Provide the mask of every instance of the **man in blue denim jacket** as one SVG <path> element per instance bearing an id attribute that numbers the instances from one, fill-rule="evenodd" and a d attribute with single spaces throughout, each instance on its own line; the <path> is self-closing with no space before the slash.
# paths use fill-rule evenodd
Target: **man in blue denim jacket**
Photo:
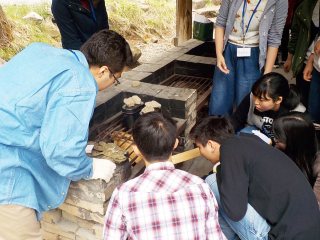
<path id="1" fill-rule="evenodd" d="M 88 158 L 84 150 L 87 144 L 89 122 L 93 113 L 97 92 L 111 86 L 120 77 L 124 67 L 131 63 L 132 56 L 129 45 L 124 38 L 115 32 L 108 30 L 102 30 L 91 37 L 82 47 L 80 51 L 74 51 L 55 48 L 42 43 L 33 43 L 6 63 L 0 69 L 0 93 L 1 97 L 0 114 L 0 239 L 41 239 L 38 220 L 43 212 L 57 207 L 64 201 L 70 182 L 82 179 L 104 179 L 108 181 L 112 175 L 115 166 L 111 161 Z"/>

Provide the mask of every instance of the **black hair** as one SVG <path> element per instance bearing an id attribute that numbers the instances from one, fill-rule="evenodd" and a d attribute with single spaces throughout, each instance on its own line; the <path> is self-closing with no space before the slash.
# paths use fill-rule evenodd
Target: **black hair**
<path id="1" fill-rule="evenodd" d="M 234 135 L 234 129 L 232 125 L 229 120 L 225 117 L 221 117 L 211 116 L 212 117 L 207 117 L 205 118 L 199 123 L 194 126 L 191 131 L 190 134 L 191 139 L 199 143 L 204 146 L 207 144 L 208 140 L 211 140 L 220 143 L 225 139 L 226 139 Z"/>
<path id="2" fill-rule="evenodd" d="M 119 34 L 114 31 L 105 29 L 98 32 L 93 35 L 81 46 L 80 50 L 85 56 L 90 66 L 108 66 L 113 73 L 122 72 L 125 66 L 129 66 L 132 65 L 132 53 L 129 45 L 127 41 Z"/>
<path id="3" fill-rule="evenodd" d="M 307 178 L 312 187 L 315 182 L 315 178 L 313 172 L 313 166 L 315 161 L 317 149 L 317 141 L 315 129 L 313 123 L 308 115 L 304 113 L 296 112 L 290 112 L 275 120 L 273 124 L 273 130 L 275 139 L 282 143 L 286 145 L 284 152 L 294 161 L 304 174 Z"/>
<path id="4" fill-rule="evenodd" d="M 177 129 L 176 124 L 172 118 L 166 117 L 160 113 L 156 112 L 153 112 L 144 114 L 137 119 L 134 125 L 133 130 L 133 138 L 134 142 L 141 153 L 146 160 L 150 162 L 157 160 L 164 161 L 168 160 L 173 151 L 177 136 Z"/>
<path id="5" fill-rule="evenodd" d="M 296 89 L 295 85 L 289 85 L 288 81 L 284 76 L 280 74 L 275 72 L 271 72 L 260 77 L 253 85 L 252 90 L 253 95 L 259 98 L 266 99 L 269 97 L 274 101 L 277 101 L 281 96 L 283 99 L 280 105 L 285 107 L 286 109 L 291 110 L 295 108 L 300 102 L 300 95 Z"/>

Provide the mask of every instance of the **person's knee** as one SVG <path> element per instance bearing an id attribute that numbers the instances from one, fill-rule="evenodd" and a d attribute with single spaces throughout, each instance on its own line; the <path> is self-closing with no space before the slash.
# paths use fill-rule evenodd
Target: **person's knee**
<path id="1" fill-rule="evenodd" d="M 207 177 L 206 176 L 205 182 L 209 185 L 211 190 L 217 199 L 218 198 L 220 197 L 217 184 L 216 176 L 215 172 L 214 174 L 212 174 Z"/>

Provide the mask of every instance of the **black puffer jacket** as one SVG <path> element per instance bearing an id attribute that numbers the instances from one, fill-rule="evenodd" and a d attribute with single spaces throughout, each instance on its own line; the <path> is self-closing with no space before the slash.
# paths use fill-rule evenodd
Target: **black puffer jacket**
<path id="1" fill-rule="evenodd" d="M 81 0 L 53 0 L 51 9 L 56 22 L 60 31 L 62 40 L 62 44 L 63 48 L 79 50 L 82 44 L 95 33 L 103 29 L 109 29 L 108 18 L 105 5 L 105 1 L 103 0 L 98 1 L 88 0 L 82 1 L 87 3 L 88 9 L 82 5 Z M 99 2 L 95 5 L 94 2 Z M 92 8 L 90 7 L 92 2 Z"/>

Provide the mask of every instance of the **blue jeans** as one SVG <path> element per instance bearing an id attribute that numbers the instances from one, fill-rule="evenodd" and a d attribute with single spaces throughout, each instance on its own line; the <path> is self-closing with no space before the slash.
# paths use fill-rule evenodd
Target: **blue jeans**
<path id="1" fill-rule="evenodd" d="M 238 133 L 238 134 L 241 133 L 246 133 L 253 134 L 252 131 L 255 130 L 260 130 L 255 126 L 251 125 L 247 125 L 247 126 L 241 129 Z"/>
<path id="2" fill-rule="evenodd" d="M 261 75 L 259 67 L 259 47 L 251 48 L 251 57 L 237 57 L 237 48 L 239 47 L 230 43 L 227 43 L 224 53 L 225 62 L 227 66 L 230 71 L 229 74 L 225 74 L 219 70 L 216 66 L 213 79 L 213 86 L 210 99 L 209 108 L 209 115 L 222 115 L 231 114 L 233 110 L 234 104 L 239 105 L 243 99 L 251 90 L 253 84 Z"/>
<path id="3" fill-rule="evenodd" d="M 312 77 L 311 82 L 309 96 L 309 103 L 308 110 L 311 116 L 312 120 L 318 123 L 320 123 L 320 74 L 315 68 L 312 73 Z"/>
<path id="4" fill-rule="evenodd" d="M 228 240 L 234 240 L 238 239 L 247 240 L 268 240 L 268 234 L 270 227 L 264 218 L 262 218 L 250 204 L 248 204 L 246 213 L 244 217 L 240 221 L 236 222 L 231 220 L 222 209 L 220 199 L 220 195 L 218 189 L 216 178 L 216 173 L 208 176 L 205 180 L 210 187 L 215 196 L 219 206 L 219 222 L 222 230 Z"/>

